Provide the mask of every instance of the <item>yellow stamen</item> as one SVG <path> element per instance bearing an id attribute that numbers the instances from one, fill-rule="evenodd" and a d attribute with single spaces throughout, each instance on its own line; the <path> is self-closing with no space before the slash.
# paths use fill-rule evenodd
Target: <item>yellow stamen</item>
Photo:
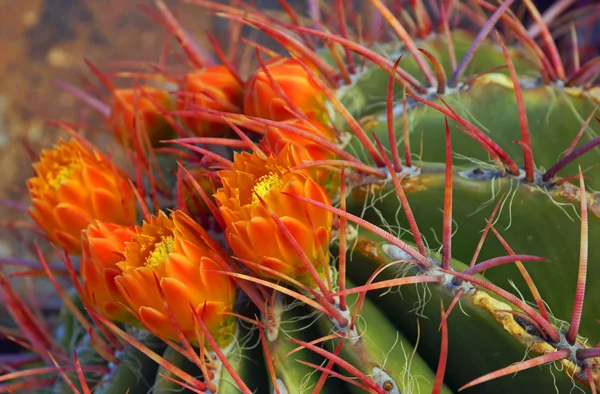
<path id="1" fill-rule="evenodd" d="M 61 166 L 54 171 L 48 178 L 48 183 L 52 188 L 58 189 L 62 183 L 70 178 L 74 172 L 80 168 L 80 162 L 72 162 L 67 165 Z"/>
<path id="2" fill-rule="evenodd" d="M 171 236 L 166 237 L 162 236 L 160 242 L 155 244 L 154 249 L 147 258 L 145 265 L 150 268 L 153 268 L 165 261 L 169 254 L 172 250 L 174 242 L 174 238 Z"/>
<path id="3" fill-rule="evenodd" d="M 255 203 L 259 202 L 257 195 L 262 198 L 272 190 L 273 188 L 281 186 L 281 175 L 275 172 L 271 172 L 259 178 L 254 187 L 253 190 L 256 193 L 252 195 L 252 202 Z"/>

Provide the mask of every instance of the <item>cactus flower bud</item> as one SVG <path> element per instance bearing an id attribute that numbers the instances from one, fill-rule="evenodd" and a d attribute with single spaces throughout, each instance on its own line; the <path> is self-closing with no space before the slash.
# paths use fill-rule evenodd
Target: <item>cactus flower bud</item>
<path id="1" fill-rule="evenodd" d="M 303 161 L 311 161 L 333 159 L 335 154 L 321 145 L 292 132 L 273 126 L 269 126 L 261 142 L 262 146 L 275 155 L 279 154 L 286 145 L 293 145 L 295 151 Z M 284 125 L 288 125 L 324 139 L 330 142 L 334 142 L 335 136 L 333 130 L 324 124 L 314 120 L 293 119 L 280 122 Z"/>
<path id="2" fill-rule="evenodd" d="M 128 321 L 133 318 L 129 312 L 124 306 L 126 303 L 116 285 L 114 279 L 122 271 L 115 265 L 124 259 L 125 243 L 130 241 L 136 235 L 133 226 L 127 227 L 99 221 L 94 221 L 82 234 L 82 254 L 80 271 L 84 296 L 87 300 L 86 305 L 112 321 L 123 322 Z"/>
<path id="3" fill-rule="evenodd" d="M 125 176 L 97 152 L 89 152 L 74 138 L 67 142 L 61 141 L 50 150 L 43 150 L 39 161 L 33 165 L 37 175 L 26 181 L 33 206 L 28 210 L 31 216 L 53 242 L 67 249 L 69 253 L 76 255 L 81 254 L 81 233 L 94 219 L 124 225 L 133 225 L 136 219 L 136 202 L 134 194 Z"/>
<path id="4" fill-rule="evenodd" d="M 173 109 L 172 99 L 167 91 L 148 86 L 128 89 L 121 89 L 114 91 L 113 100 L 111 107 L 109 121 L 109 126 L 113 132 L 117 140 L 127 147 L 135 147 L 134 143 L 134 130 L 146 133 L 152 146 L 158 146 L 160 141 L 171 138 L 175 135 L 174 131 L 171 126 L 159 111 Z M 140 146 L 144 146 L 139 136 Z"/>
<path id="5" fill-rule="evenodd" d="M 288 109 L 289 105 L 279 92 L 279 89 L 291 100 L 298 109 L 311 119 L 321 118 L 324 111 L 325 95 L 312 80 L 305 70 L 296 59 L 278 57 L 265 62 L 265 66 L 273 80 L 279 88 L 273 87 L 268 76 L 261 67 L 247 81 L 244 90 L 244 111 L 246 115 L 259 117 L 277 121 L 293 118 L 294 116 Z"/>
<path id="6" fill-rule="evenodd" d="M 325 190 L 303 171 L 291 171 L 289 163 L 285 159 L 288 149 L 284 148 L 278 158 L 245 153 L 235 155 L 233 169 L 219 172 L 223 185 L 215 195 L 226 225 L 226 235 L 230 246 L 237 256 L 290 276 L 312 287 L 312 279 L 298 253 L 258 198 L 260 196 L 293 236 L 317 271 L 323 274 L 329 261 L 328 252 L 333 214 L 310 204 L 299 201 L 283 193 L 303 196 L 327 204 L 332 204 Z M 252 266 L 248 266 L 255 274 L 277 280 L 281 278 Z"/>
<path id="7" fill-rule="evenodd" d="M 242 98 L 243 93 L 242 86 L 238 81 L 225 66 L 220 65 L 205 68 L 189 73 L 185 77 L 182 89 L 185 93 L 182 98 L 178 101 L 177 107 L 181 110 L 192 110 L 196 109 L 191 104 L 213 110 L 227 112 L 241 112 Z M 222 123 L 199 118 L 184 117 L 182 121 L 195 135 L 202 137 L 222 137 L 230 134 L 230 129 L 228 125 Z"/>
<path id="8" fill-rule="evenodd" d="M 181 211 L 174 211 L 170 217 L 161 212 L 136 229 L 136 233 L 130 242 L 126 243 L 123 261 L 116 264 L 123 272 L 114 279 L 121 292 L 132 309 L 137 312 L 143 324 L 153 333 L 167 339 L 178 340 L 177 332 L 168 315 L 155 278 L 158 279 L 166 300 L 179 327 L 190 342 L 197 344 L 196 322 L 190 306 L 194 307 L 217 342 L 224 346 L 232 339 L 231 333 L 235 330 L 235 319 L 226 313 L 232 310 L 236 293 L 235 283 L 229 276 L 215 272 L 221 268 L 216 261 L 221 254 L 211 248 L 209 236 L 202 227 Z"/>

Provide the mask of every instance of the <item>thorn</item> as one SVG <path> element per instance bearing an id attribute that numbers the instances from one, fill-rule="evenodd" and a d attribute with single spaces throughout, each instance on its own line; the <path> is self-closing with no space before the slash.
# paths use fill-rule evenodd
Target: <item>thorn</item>
<path id="1" fill-rule="evenodd" d="M 304 347 L 330 360 L 333 360 L 338 366 L 357 378 L 362 383 L 377 394 L 388 394 L 385 390 L 374 382 L 374 381 L 351 364 L 339 357 L 326 350 L 306 342 L 304 342 L 290 337 L 287 339 L 296 344 Z"/>
<path id="2" fill-rule="evenodd" d="M 550 318 L 540 293 L 532 278 L 525 267 L 519 260 L 515 261 L 516 265 L 524 279 L 533 296 L 539 311 L 541 315 L 546 321 L 550 322 Z M 502 236 L 495 228 L 491 223 L 490 226 L 492 231 L 508 253 L 512 255 L 516 255 L 514 251 Z"/>
<path id="3" fill-rule="evenodd" d="M 175 36 L 181 47 L 188 57 L 197 68 L 202 68 L 216 64 L 208 54 L 203 52 L 196 42 L 188 34 L 179 23 L 173 14 L 162 0 L 155 0 L 155 3 L 161 13 L 167 28 Z"/>
<path id="4" fill-rule="evenodd" d="M 344 0 L 336 0 L 335 4 L 339 22 L 340 30 L 340 34 L 342 38 L 347 39 L 348 37 L 347 30 L 347 26 L 345 14 Z M 346 58 L 346 62 L 350 73 L 354 74 L 356 71 L 354 60 L 350 51 L 347 46 L 343 46 Z"/>
<path id="5" fill-rule="evenodd" d="M 444 94 L 446 89 L 446 74 L 444 69 L 442 65 L 439 60 L 435 57 L 428 51 L 422 48 L 418 48 L 429 60 L 432 64 L 434 68 L 436 74 L 437 84 L 437 94 Z"/>
<path id="6" fill-rule="evenodd" d="M 214 352 L 224 367 L 230 375 L 235 383 L 243 394 L 252 394 L 252 392 L 243 381 L 239 375 L 232 366 L 222 351 L 219 347 L 215 340 L 206 326 L 202 318 L 194 306 L 190 304 L 190 307 L 195 317 L 196 321 L 199 325 L 204 335 L 204 337 L 209 343 Z"/>
<path id="7" fill-rule="evenodd" d="M 387 119 L 387 124 L 388 138 L 393 160 L 393 172 L 399 173 L 402 170 L 402 166 L 397 146 L 395 130 L 394 124 L 393 107 L 394 75 L 396 75 L 399 64 L 402 58 L 402 54 L 395 62 L 393 68 L 393 72 L 390 76 L 388 84 L 387 93 L 386 115 Z M 380 146 L 380 150 L 384 153 Z M 406 111 L 406 106 L 403 110 Z"/>
<path id="8" fill-rule="evenodd" d="M 585 290 L 588 266 L 588 218 L 587 195 L 585 188 L 585 184 L 581 167 L 579 167 L 580 185 L 580 201 L 581 219 L 580 238 L 580 254 L 578 276 L 574 301 L 574 305 L 569 329 L 566 335 L 567 340 L 571 345 L 575 344 L 581 321 L 585 294 Z"/>
<path id="9" fill-rule="evenodd" d="M 315 283 L 323 296 L 329 303 L 333 305 L 334 301 L 330 291 L 326 287 L 318 272 L 298 242 L 279 217 L 267 204 L 261 196 L 257 193 L 253 194 L 258 198 L 262 205 L 269 214 L 285 238 L 295 251 L 303 263 L 305 268 L 309 273 L 312 279 Z M 342 321 L 338 321 L 343 327 Z M 323 274 L 327 275 L 326 270 Z"/>
<path id="10" fill-rule="evenodd" d="M 317 394 L 321 393 L 325 383 L 329 375 L 334 376 L 332 373 L 332 369 L 335 364 L 333 359 L 330 359 L 327 363 L 326 367 L 322 371 L 322 373 L 313 391 L 313 394 Z M 338 356 L 344 342 L 343 336 L 334 350 L 333 355 Z"/>
<path id="11" fill-rule="evenodd" d="M 447 360 L 448 352 L 448 332 L 447 315 L 444 310 L 443 302 L 444 301 L 440 300 L 441 318 L 441 338 L 440 353 L 436 375 L 434 385 L 432 390 L 432 394 L 440 394 L 444 383 L 444 378 Z"/>
<path id="12" fill-rule="evenodd" d="M 405 157 L 405 163 L 408 168 L 412 167 L 412 161 L 410 143 L 410 138 L 408 128 L 408 112 L 407 99 L 406 97 L 407 91 L 405 87 L 403 89 L 403 96 L 402 100 L 403 110 L 402 114 L 403 118 L 403 134 Z M 419 157 L 422 158 L 422 149 L 423 147 L 422 142 L 423 142 L 421 138 L 421 149 Z M 422 133 L 420 137 L 423 137 Z M 421 164 L 418 165 L 421 167 Z"/>
<path id="13" fill-rule="evenodd" d="M 523 1 L 532 17 L 540 29 L 541 34 L 548 51 L 558 78 L 563 81 L 566 79 L 564 67 L 560 58 L 560 54 L 550 31 L 536 7 L 531 0 L 523 0 Z"/>
<path id="14" fill-rule="evenodd" d="M 119 337 L 144 354 L 155 362 L 169 371 L 181 379 L 189 383 L 194 387 L 204 391 L 206 390 L 206 385 L 196 378 L 190 375 L 165 359 L 147 347 L 142 343 L 99 314 L 93 311 L 90 311 L 96 318 L 104 324 Z"/>
<path id="15" fill-rule="evenodd" d="M 594 115 L 600 107 L 599 103 L 590 114 L 581 127 L 579 131 L 571 144 L 562 156 L 563 158 L 571 153 L 574 149 L 578 143 L 582 136 L 586 128 L 588 127 L 591 120 L 594 116 Z"/>
<path id="16" fill-rule="evenodd" d="M 600 145 L 600 137 L 596 137 L 580 147 L 574 150 L 569 154 L 565 156 L 560 160 L 544 174 L 542 178 L 544 182 L 546 182 L 553 178 L 559 172 L 566 166 L 584 154 L 588 151 Z"/>
<path id="17" fill-rule="evenodd" d="M 340 215 L 339 236 L 339 254 L 338 263 L 339 277 L 338 281 L 339 291 L 342 292 L 346 289 L 346 258 L 347 248 L 346 241 L 347 219 Z M 342 167 L 340 183 L 340 209 L 346 212 L 345 167 Z M 346 296 L 341 294 L 339 303 L 341 311 L 346 311 L 347 309 Z"/>
<path id="18" fill-rule="evenodd" d="M 503 264 L 520 261 L 528 261 L 547 262 L 550 260 L 540 257 L 531 255 L 515 254 L 510 255 L 497 257 L 487 260 L 472 267 L 464 271 L 465 274 L 470 275 L 475 275 L 481 272 L 486 270 Z"/>
<path id="19" fill-rule="evenodd" d="M 368 153 L 372 158 L 377 166 L 381 167 L 385 165 L 380 153 L 377 151 L 365 132 L 356 120 L 336 96 L 336 95 L 323 81 L 323 80 L 310 70 L 308 66 L 301 61 L 297 59 L 301 66 L 309 76 L 309 77 L 323 92 L 327 97 L 330 102 L 348 125 Z"/>
<path id="20" fill-rule="evenodd" d="M 473 386 L 508 375 L 514 374 L 524 370 L 566 358 L 569 356 L 569 352 L 566 348 L 555 352 L 542 355 L 501 369 L 478 378 L 463 386 L 458 390 L 460 391 Z"/>
<path id="21" fill-rule="evenodd" d="M 452 151 L 451 144 L 450 129 L 447 116 L 445 119 L 445 131 L 446 149 L 445 154 L 446 158 L 445 169 L 445 179 L 444 202 L 443 225 L 442 256 L 442 267 L 445 269 L 449 269 L 451 264 L 451 249 L 452 227 L 452 200 L 453 196 L 452 189 Z"/>
<path id="22" fill-rule="evenodd" d="M 259 333 L 263 349 L 264 355 L 271 380 L 273 385 L 274 391 L 276 394 L 280 394 L 279 387 L 278 388 L 277 378 L 275 370 L 273 363 L 273 359 L 270 353 L 266 338 L 263 331 L 262 325 L 258 319 L 259 318 L 255 318 Z"/>
<path id="23" fill-rule="evenodd" d="M 505 0 L 489 18 L 472 43 L 451 78 L 448 85 L 451 87 L 455 87 L 464 74 L 469 63 L 472 59 L 479 47 L 501 17 L 512 4 L 515 0 Z"/>
<path id="24" fill-rule="evenodd" d="M 408 221 L 410 229 L 420 254 L 424 256 L 428 256 L 427 250 L 423 241 L 423 239 L 416 220 L 413 213 L 399 178 L 393 169 L 388 157 L 384 150 L 384 149 L 376 135 L 373 132 L 373 136 L 379 148 L 383 154 L 389 173 L 394 185 L 395 191 L 400 200 L 402 206 Z"/>
<path id="25" fill-rule="evenodd" d="M 338 36 L 316 30 L 296 27 L 287 27 L 291 30 L 300 31 L 304 31 L 324 39 L 329 39 L 339 43 L 344 46 L 348 47 L 352 51 L 362 56 L 364 60 L 369 60 L 386 71 L 390 76 L 393 65 L 393 62 L 381 55 L 357 43 Z M 427 93 L 427 89 L 414 77 L 406 71 L 399 68 L 396 75 L 396 80 L 403 86 L 407 86 L 410 92 L 416 91 L 421 94 Z"/>
<path id="26" fill-rule="evenodd" d="M 423 74 L 428 82 L 431 86 L 435 85 L 436 80 L 429 66 L 419 51 L 414 41 L 399 21 L 387 7 L 383 3 L 381 0 L 370 0 L 373 6 L 377 8 L 387 21 L 389 25 L 395 32 L 398 37 L 405 45 L 407 50 L 414 58 L 420 70 Z M 417 19 L 419 22 L 419 15 L 417 15 Z"/>
<path id="27" fill-rule="evenodd" d="M 81 100 L 97 111 L 103 118 L 107 119 L 110 115 L 110 107 L 106 104 L 100 100 L 99 100 L 83 90 L 66 82 L 59 80 L 55 80 L 54 83 L 56 85 L 77 98 Z"/>
<path id="28" fill-rule="evenodd" d="M 524 153 L 524 163 L 527 181 L 531 183 L 534 181 L 534 173 L 535 167 L 530 135 L 525 104 L 523 98 L 521 87 L 516 70 L 505 45 L 500 35 L 497 34 L 498 41 L 500 44 L 509 69 L 515 93 L 522 141 Z"/>
<path id="29" fill-rule="evenodd" d="M 242 86 L 244 86 L 244 81 L 240 75 L 228 59 L 207 29 L 205 29 L 205 33 L 213 48 L 217 56 L 221 62 L 228 70 L 231 74 L 238 82 Z"/>
<path id="30" fill-rule="evenodd" d="M 446 269 L 439 269 L 443 272 L 448 273 L 486 289 L 505 299 L 506 300 L 519 308 L 536 322 L 541 328 L 543 333 L 554 343 L 558 343 L 560 338 L 554 327 L 539 314 L 539 312 L 530 306 L 524 301 L 503 289 L 480 278 L 468 275 L 462 272 L 445 270 Z"/>
<path id="31" fill-rule="evenodd" d="M 92 72 L 100 81 L 105 88 L 111 92 L 113 92 L 117 89 L 115 87 L 109 79 L 89 60 L 87 58 L 83 60 L 85 63 Z"/>
<path id="32" fill-rule="evenodd" d="M 500 207 L 503 203 L 506 196 L 506 191 L 496 204 L 489 218 L 486 222 L 486 224 L 479 242 L 474 253 L 468 268 L 472 268 L 475 264 L 482 248 L 488 233 L 493 223 L 494 223 L 495 217 Z"/>
<path id="33" fill-rule="evenodd" d="M 305 197 L 282 192 L 283 194 L 304 202 L 320 207 L 340 216 L 344 216 L 353 222 L 381 237 L 399 248 L 414 258 L 416 264 L 425 269 L 431 268 L 431 264 L 428 259 L 413 248 L 401 240 L 377 226 L 376 226 L 361 218 L 339 209 Z"/>

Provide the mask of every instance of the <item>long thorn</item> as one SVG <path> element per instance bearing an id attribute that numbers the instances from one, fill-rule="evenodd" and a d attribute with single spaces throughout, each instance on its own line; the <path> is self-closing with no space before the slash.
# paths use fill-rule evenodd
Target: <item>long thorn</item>
<path id="1" fill-rule="evenodd" d="M 387 7 L 383 3 L 381 0 L 370 0 L 373 5 L 379 10 L 391 27 L 396 33 L 398 37 L 405 45 L 407 50 L 415 59 L 416 63 L 430 85 L 433 86 L 436 84 L 436 80 L 429 66 L 419 51 L 414 41 L 399 21 Z"/>
<path id="2" fill-rule="evenodd" d="M 529 360 L 524 361 L 514 365 L 492 372 L 474 380 L 460 388 L 459 392 L 467 388 L 504 376 L 513 374 L 531 368 L 566 358 L 569 356 L 569 350 L 564 349 L 551 353 L 545 354 Z"/>
<path id="3" fill-rule="evenodd" d="M 573 310 L 569 329 L 566 335 L 567 341 L 572 345 L 575 343 L 581 322 L 584 300 L 588 263 L 588 217 L 587 196 L 583 174 L 580 166 L 579 170 L 580 182 L 580 208 L 581 212 L 580 247 L 580 254 L 578 276 Z"/>
<path id="4" fill-rule="evenodd" d="M 357 378 L 359 381 L 378 394 L 387 394 L 387 392 L 370 378 L 351 364 L 339 357 L 334 355 L 326 350 L 306 342 L 301 341 L 290 337 L 289 340 L 296 344 L 304 347 L 328 359 L 333 360 L 339 367 L 344 369 Z"/>
<path id="5" fill-rule="evenodd" d="M 443 271 L 458 277 L 464 280 L 484 288 L 494 293 L 508 301 L 522 310 L 536 322 L 542 329 L 544 334 L 548 336 L 552 343 L 556 343 L 560 341 L 560 337 L 552 325 L 541 316 L 538 311 L 531 307 L 524 301 L 505 290 L 484 280 L 461 272 L 440 269 Z"/>
<path id="6" fill-rule="evenodd" d="M 383 238 L 397 247 L 415 259 L 415 263 L 425 269 L 431 268 L 431 263 L 427 258 L 427 257 L 421 254 L 415 249 L 396 237 L 377 226 L 361 218 L 339 209 L 305 197 L 282 192 L 282 193 L 291 197 L 325 209 L 337 215 L 346 217 L 350 220 L 364 228 Z"/>
<path id="7" fill-rule="evenodd" d="M 394 76 L 396 73 L 400 62 L 403 56 L 399 56 L 393 67 L 393 74 L 391 74 L 388 82 L 386 102 L 386 109 L 387 129 L 389 142 L 393 160 L 393 172 L 399 172 L 402 170 L 402 166 L 397 146 L 394 122 L 393 108 Z"/>
<path id="8" fill-rule="evenodd" d="M 500 44 L 509 69 L 515 93 L 522 142 L 528 149 L 524 149 L 524 164 L 526 176 L 526 180 L 529 182 L 534 182 L 534 173 L 535 167 L 527 116 L 524 100 L 518 76 L 514 65 L 503 41 L 499 34 L 497 34 L 498 41 Z"/>
<path id="9" fill-rule="evenodd" d="M 446 81 L 447 79 L 445 71 L 442 65 L 439 60 L 428 51 L 422 48 L 419 48 L 419 51 L 423 53 L 433 65 L 435 71 L 437 82 L 437 94 L 444 94 L 446 89 Z"/>
<path id="10" fill-rule="evenodd" d="M 394 171 L 387 155 L 385 154 L 384 149 L 374 133 L 373 136 L 379 148 L 383 152 L 383 156 L 386 162 L 387 167 L 394 185 L 395 191 L 400 200 L 401 204 L 406 216 L 414 239 L 420 254 L 424 256 L 428 256 L 427 250 L 424 243 L 422 235 L 418 227 L 418 225 L 407 198 L 405 192 L 397 175 Z"/>
<path id="11" fill-rule="evenodd" d="M 360 125 L 348 110 L 344 106 L 337 97 L 334 91 L 327 86 L 320 77 L 319 77 L 305 64 L 302 61 L 298 60 L 299 63 L 314 83 L 318 86 L 348 125 L 355 135 L 372 158 L 377 166 L 381 167 L 385 165 L 380 153 L 376 150 L 374 145 Z"/>
<path id="12" fill-rule="evenodd" d="M 208 342 L 212 348 L 214 352 L 237 386 L 243 394 L 252 394 L 252 392 L 243 381 L 239 375 L 232 366 L 222 351 L 206 326 L 201 315 L 198 314 L 198 312 L 194 306 L 190 304 L 190 308 L 195 316 L 196 321 L 199 325 L 204 335 L 204 337 Z"/>
<path id="13" fill-rule="evenodd" d="M 550 322 L 550 317 L 540 293 L 532 278 L 529 273 L 525 267 L 520 261 L 516 261 L 515 263 L 530 290 L 535 301 L 539 311 L 541 315 L 546 321 Z M 516 254 L 510 246 L 502 236 L 491 223 L 488 222 L 492 231 L 508 253 L 511 254 Z"/>
<path id="14" fill-rule="evenodd" d="M 536 7 L 531 0 L 523 0 L 532 17 L 540 28 L 543 40 L 547 47 L 552 62 L 558 78 L 564 81 L 566 78 L 565 70 L 560 57 L 560 53 L 552 36 L 546 24 Z"/>
<path id="15" fill-rule="evenodd" d="M 156 5 L 160 11 L 168 28 L 176 38 L 183 50 L 196 67 L 201 68 L 208 66 L 214 65 L 214 61 L 208 54 L 203 52 L 202 50 L 183 28 L 179 23 L 173 14 L 162 0 L 155 0 Z"/>
<path id="16" fill-rule="evenodd" d="M 510 255 L 497 257 L 487 260 L 472 267 L 464 271 L 464 273 L 470 275 L 474 275 L 493 267 L 504 264 L 519 261 L 527 261 L 548 262 L 549 260 L 541 257 L 530 255 L 522 255 L 512 254 Z"/>
<path id="17" fill-rule="evenodd" d="M 569 154 L 564 157 L 559 161 L 552 167 L 543 175 L 542 179 L 546 182 L 554 177 L 560 171 L 566 166 L 576 159 L 584 154 L 588 151 L 596 147 L 600 146 L 600 137 L 597 137 L 576 149 Z"/>
<path id="18" fill-rule="evenodd" d="M 444 207 L 443 218 L 443 229 L 442 252 L 442 267 L 449 270 L 451 261 L 452 223 L 452 200 L 453 196 L 452 189 L 453 185 L 452 178 L 452 154 L 450 130 L 447 116 L 445 119 L 445 139 L 446 145 L 445 154 L 446 158 L 445 169 Z"/>
<path id="19" fill-rule="evenodd" d="M 475 54 L 475 53 L 484 40 L 488 35 L 500 18 L 512 4 L 515 0 L 506 0 L 489 18 L 484 26 L 474 40 L 461 61 L 451 78 L 449 82 L 449 87 L 455 87 L 466 71 L 468 65 Z"/>
<path id="20" fill-rule="evenodd" d="M 410 138 L 408 128 L 408 111 L 406 94 L 407 94 L 405 86 L 403 89 L 402 108 L 403 133 L 403 138 L 405 158 L 405 165 L 410 168 L 412 165 L 412 161 L 410 143 Z"/>
<path id="21" fill-rule="evenodd" d="M 347 219 L 342 216 L 338 219 L 340 220 L 339 229 L 339 260 L 338 265 L 339 269 L 339 278 L 338 283 L 339 289 L 342 293 L 346 288 L 346 258 L 347 248 L 346 241 Z M 346 196 L 345 173 L 345 167 L 342 168 L 340 183 L 340 209 L 346 212 Z M 342 295 L 339 302 L 341 311 L 347 310 L 346 296 Z"/>
<path id="22" fill-rule="evenodd" d="M 582 125 L 579 131 L 571 144 L 567 149 L 563 155 L 563 158 L 571 153 L 575 148 L 582 136 L 584 132 L 587 128 L 588 127 L 591 120 L 594 116 L 600 106 L 600 104 L 598 104 L 590 114 L 583 124 Z"/>
<path id="23" fill-rule="evenodd" d="M 441 325 L 441 338 L 440 353 L 436 375 L 434 385 L 432 390 L 432 394 L 440 394 L 443 386 L 446 366 L 448 354 L 448 332 L 447 315 L 444 309 L 443 302 L 444 301 L 440 301 L 441 317 L 442 320 Z"/>

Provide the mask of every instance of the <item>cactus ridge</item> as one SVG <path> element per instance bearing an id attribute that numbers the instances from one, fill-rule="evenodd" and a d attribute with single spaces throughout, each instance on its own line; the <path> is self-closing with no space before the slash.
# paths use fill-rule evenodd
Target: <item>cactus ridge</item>
<path id="1" fill-rule="evenodd" d="M 175 38 L 193 71 L 181 72 L 167 62 L 183 57 L 165 53 L 149 79 L 155 87 L 138 87 L 143 72 L 131 73 L 133 88 L 122 89 L 100 68 L 85 62 L 116 100 L 112 107 L 81 89 L 61 81 L 60 86 L 88 104 L 106 120 L 125 159 L 122 164 L 97 148 L 68 123 L 53 121 L 103 166 L 68 170 L 56 163 L 53 194 L 32 195 L 31 217 L 42 227 L 53 251 L 24 240 L 40 261 L 14 259 L 13 263 L 44 274 L 60 298 L 62 307 L 43 311 L 14 285 L 16 276 L 0 271 L 0 282 L 9 318 L 0 328 L 1 335 L 20 346 L 19 352 L 0 357 L 8 372 L 0 376 L 0 392 L 159 393 L 173 391 L 204 393 L 340 393 L 565 392 L 574 390 L 595 393 L 600 389 L 599 315 L 596 237 L 600 236 L 600 178 L 596 164 L 600 155 L 598 61 L 591 25 L 599 20 L 595 5 L 569 8 L 570 1 L 560 1 L 541 15 L 531 0 L 495 2 L 415 1 L 309 1 L 305 15 L 281 0 L 282 11 L 257 10 L 250 3 L 185 0 L 222 18 L 230 39 L 226 46 L 207 33 L 214 55 L 189 34 L 164 2 L 155 0 L 155 8 L 142 8 Z M 114 222 L 101 216 L 126 209 L 137 203 L 137 222 Z M 278 43 L 270 47 L 239 36 L 245 26 Z M 117 197 L 105 191 L 124 178 Z M 28 186 L 41 181 L 43 164 Z M 113 231 L 91 231 L 105 225 Z"/>

